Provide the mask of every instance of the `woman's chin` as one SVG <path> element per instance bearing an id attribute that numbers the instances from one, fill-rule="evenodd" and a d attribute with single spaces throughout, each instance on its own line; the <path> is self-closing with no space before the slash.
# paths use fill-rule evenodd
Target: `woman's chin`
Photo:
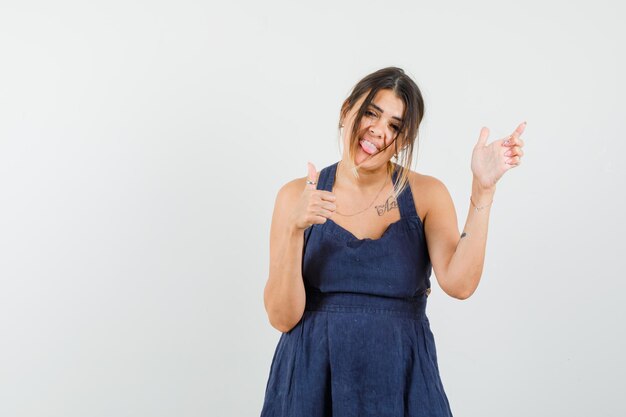
<path id="1" fill-rule="evenodd" d="M 365 164 L 367 165 L 373 157 L 373 155 L 371 155 L 364 151 L 363 149 L 359 148 L 355 157 L 355 162 L 357 166 L 359 166 Z"/>
<path id="2" fill-rule="evenodd" d="M 384 159 L 383 155 L 379 155 L 375 160 L 376 155 L 370 155 L 364 152 L 365 151 L 360 151 L 355 158 L 355 165 L 360 169 L 367 171 L 376 171 L 380 169 L 387 164 Z"/>
<path id="3" fill-rule="evenodd" d="M 355 166 L 359 168 L 365 168 L 369 166 L 369 161 L 367 157 L 359 157 L 357 156 L 355 160 Z"/>

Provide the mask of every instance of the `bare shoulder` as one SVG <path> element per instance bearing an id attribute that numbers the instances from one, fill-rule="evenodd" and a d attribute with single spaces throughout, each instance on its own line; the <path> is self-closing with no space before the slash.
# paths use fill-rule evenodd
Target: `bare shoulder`
<path id="1" fill-rule="evenodd" d="M 306 186 L 306 181 L 309 177 L 300 177 L 287 182 L 279 189 L 274 202 L 274 212 L 272 216 L 272 229 L 281 229 L 287 225 L 286 221 L 288 216 L 293 210 L 297 204 Z"/>
<path id="2" fill-rule="evenodd" d="M 442 181 L 433 176 L 419 173 L 411 170 L 409 174 L 409 179 L 416 209 L 423 222 L 427 218 L 429 211 L 433 209 L 442 198 L 446 199 L 449 198 L 449 193 L 446 187 Z"/>
<path id="3" fill-rule="evenodd" d="M 284 184 L 278 191 L 277 200 L 279 199 L 283 202 L 288 202 L 296 200 L 301 194 L 303 189 L 305 188 L 307 177 L 296 178 Z"/>
<path id="4" fill-rule="evenodd" d="M 292 211 L 302 193 L 306 184 L 307 177 L 300 177 L 287 182 L 278 190 L 275 200 L 272 224 L 280 228 L 284 226 L 283 222 L 286 218 L 286 215 Z"/>

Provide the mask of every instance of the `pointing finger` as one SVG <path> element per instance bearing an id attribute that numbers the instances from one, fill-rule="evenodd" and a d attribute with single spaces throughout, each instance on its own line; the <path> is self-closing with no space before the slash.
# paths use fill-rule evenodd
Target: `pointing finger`
<path id="1" fill-rule="evenodd" d="M 502 144 L 504 146 L 509 146 L 513 144 L 518 144 L 520 135 L 524 132 L 526 126 L 526 122 L 524 122 L 519 125 L 518 126 L 515 130 Z"/>
<path id="2" fill-rule="evenodd" d="M 509 138 L 507 145 L 509 145 L 516 142 L 519 138 L 522 133 L 524 133 L 524 129 L 526 129 L 526 122 L 523 122 L 518 125 L 513 132 Z"/>

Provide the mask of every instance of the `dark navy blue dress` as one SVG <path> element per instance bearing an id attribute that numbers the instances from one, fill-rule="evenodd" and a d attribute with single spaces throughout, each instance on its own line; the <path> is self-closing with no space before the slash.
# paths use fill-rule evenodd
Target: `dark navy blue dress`
<path id="1" fill-rule="evenodd" d="M 426 244 L 423 225 L 416 211 L 411 190 L 408 186 L 397 199 L 401 218 L 390 226 L 379 239 L 360 239 L 331 220 L 309 227 L 304 233 L 303 277 L 306 290 L 306 307 L 301 321 L 290 331 L 282 334 L 272 360 L 261 417 L 428 417 L 453 416 L 440 378 L 434 337 L 425 311 L 430 287 L 431 264 Z M 337 162 L 320 171 L 317 188 L 332 191 L 337 166 Z M 397 169 L 393 176 L 394 184 L 397 180 Z"/>

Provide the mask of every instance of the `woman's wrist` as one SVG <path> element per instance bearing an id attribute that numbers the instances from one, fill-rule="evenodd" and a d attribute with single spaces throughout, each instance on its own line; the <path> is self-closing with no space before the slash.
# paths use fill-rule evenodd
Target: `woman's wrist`
<path id="1" fill-rule="evenodd" d="M 474 178 L 472 186 L 471 200 L 475 206 L 482 207 L 490 205 L 493 201 L 496 189 L 495 185 L 490 187 L 484 187 Z"/>

